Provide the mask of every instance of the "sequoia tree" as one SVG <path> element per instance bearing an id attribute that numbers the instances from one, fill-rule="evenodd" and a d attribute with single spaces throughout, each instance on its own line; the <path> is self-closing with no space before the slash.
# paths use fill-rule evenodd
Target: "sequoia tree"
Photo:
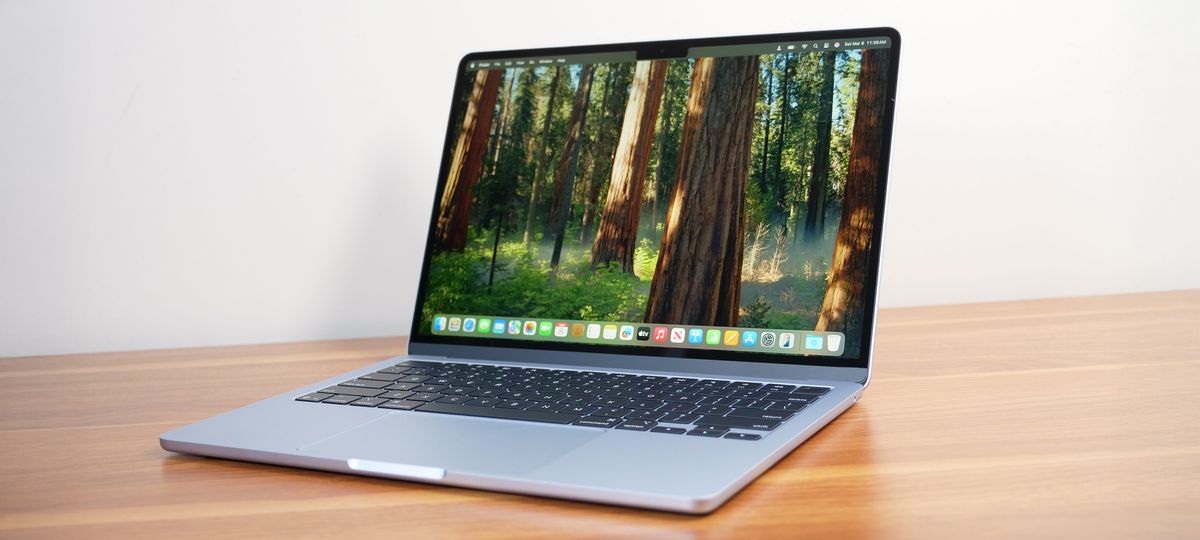
<path id="1" fill-rule="evenodd" d="M 577 168 L 582 136 L 586 120 L 592 80 L 596 65 L 590 64 L 582 67 L 565 138 L 556 171 L 550 218 L 547 224 L 547 232 L 555 237 L 554 249 L 550 267 L 557 268 L 560 256 Z"/>
<path id="2" fill-rule="evenodd" d="M 536 211 L 540 185 L 544 169 L 543 165 L 549 158 L 547 152 L 549 148 L 550 134 L 559 82 L 561 78 L 562 67 L 555 66 L 553 76 L 549 84 L 548 101 L 540 136 L 541 146 L 534 159 L 536 166 L 531 182 L 523 241 L 525 245 L 529 245 L 532 238 L 532 232 Z"/>
<path id="3" fill-rule="evenodd" d="M 887 102 L 887 82 L 889 55 L 888 49 L 869 49 L 863 51 L 856 113 L 854 122 L 842 212 L 826 290 L 815 331 L 839 331 L 846 334 L 846 350 L 852 350 L 860 341 L 869 257 L 876 233 L 875 229 L 878 179 L 883 141 L 884 118 Z"/>
<path id="4" fill-rule="evenodd" d="M 473 189 L 479 178 L 495 107 L 498 90 L 504 72 L 500 70 L 480 70 L 475 75 L 466 111 L 460 126 L 445 185 L 439 203 L 435 240 L 439 249 L 461 251 L 466 243 Z"/>
<path id="5" fill-rule="evenodd" d="M 694 67 L 681 139 L 676 177 L 667 212 L 660 252 L 647 300 L 646 322 L 707 325 L 736 326 L 739 317 L 745 210 L 745 196 L 751 159 L 751 148 L 759 66 L 758 57 L 697 58 Z"/>
<path id="6" fill-rule="evenodd" d="M 824 228 L 825 200 L 829 175 L 834 81 L 834 66 L 836 62 L 836 52 L 825 52 L 822 61 L 822 85 L 818 104 L 816 138 L 813 154 L 812 171 L 807 192 L 807 201 L 804 232 L 804 241 L 809 242 L 818 240 L 823 236 Z"/>
<path id="7" fill-rule="evenodd" d="M 607 196 L 601 213 L 600 224 L 592 249 L 592 265 L 598 265 L 618 261 L 623 271 L 632 273 L 642 199 L 653 142 L 654 128 L 661 102 L 668 65 L 666 61 L 639 61 L 635 69 L 633 83 L 626 105 L 625 114 L 612 168 Z"/>

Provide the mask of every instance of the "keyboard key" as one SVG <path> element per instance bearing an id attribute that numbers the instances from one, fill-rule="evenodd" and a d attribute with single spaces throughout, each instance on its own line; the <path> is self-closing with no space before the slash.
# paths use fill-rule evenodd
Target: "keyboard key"
<path id="1" fill-rule="evenodd" d="M 334 394 L 318 392 L 307 394 L 296 398 L 297 401 L 314 402 L 320 402 L 328 398 L 333 396 Z"/>
<path id="2" fill-rule="evenodd" d="M 597 409 L 596 407 L 588 405 L 569 405 L 560 412 L 582 416 L 592 415 Z"/>
<path id="3" fill-rule="evenodd" d="M 500 399 L 494 406 L 498 408 L 513 409 L 523 409 L 533 404 L 535 402 L 524 400 Z"/>
<path id="4" fill-rule="evenodd" d="M 551 402 L 535 402 L 534 404 L 526 408 L 526 410 L 534 410 L 554 412 L 560 412 L 570 406 Z"/>
<path id="5" fill-rule="evenodd" d="M 819 396 L 808 394 L 799 394 L 793 393 L 789 394 L 781 393 L 771 393 L 766 396 L 765 400 L 780 402 L 784 402 L 782 401 L 797 403 L 808 404 L 819 398 Z"/>
<path id="6" fill-rule="evenodd" d="M 769 392 L 780 392 L 787 393 L 791 392 L 798 387 L 794 385 L 782 384 L 768 384 L 762 389 Z"/>
<path id="7" fill-rule="evenodd" d="M 780 411 L 797 412 L 807 407 L 808 405 L 803 403 L 783 402 L 777 402 L 767 407 L 767 410 Z"/>
<path id="8" fill-rule="evenodd" d="M 360 398 L 360 396 L 348 395 L 335 395 L 324 400 L 323 403 L 326 403 L 342 405 L 348 404 Z"/>
<path id="9" fill-rule="evenodd" d="M 793 413 L 785 411 L 772 411 L 760 409 L 744 408 L 738 408 L 731 411 L 725 416 L 735 417 L 782 421 L 791 418 Z"/>
<path id="10" fill-rule="evenodd" d="M 444 395 L 436 401 L 439 403 L 464 404 L 475 399 L 471 396 L 453 395 Z"/>
<path id="11" fill-rule="evenodd" d="M 703 427 L 699 427 L 687 432 L 687 435 L 709 437 L 717 438 L 721 437 L 727 433 L 728 429 L 724 428 Z"/>
<path id="12" fill-rule="evenodd" d="M 466 403 L 468 405 L 486 407 L 494 407 L 497 402 L 501 401 L 497 398 L 487 397 L 485 398 L 476 398 Z"/>
<path id="13" fill-rule="evenodd" d="M 416 393 L 406 398 L 410 400 L 429 402 L 435 401 L 443 397 L 441 394 L 433 393 Z"/>
<path id="14" fill-rule="evenodd" d="M 394 383 L 390 385 L 383 388 L 388 390 L 392 390 L 409 391 L 421 385 L 417 383 Z"/>
<path id="15" fill-rule="evenodd" d="M 826 387 L 806 386 L 801 386 L 792 391 L 795 393 L 808 393 L 818 395 L 823 395 L 829 392 L 830 389 Z"/>
<path id="16" fill-rule="evenodd" d="M 646 431 L 656 426 L 658 424 L 652 421 L 636 420 L 627 420 L 616 426 L 616 429 L 639 431 Z"/>
<path id="17" fill-rule="evenodd" d="M 411 390 L 417 393 L 440 393 L 448 387 L 444 385 L 435 385 L 425 384 Z"/>
<path id="18" fill-rule="evenodd" d="M 641 420 L 650 421 L 657 420 L 668 414 L 664 412 L 641 409 L 633 409 L 628 413 L 622 416 L 629 420 Z"/>
<path id="19" fill-rule="evenodd" d="M 734 409 L 728 406 L 708 405 L 704 405 L 692 412 L 703 415 L 725 415 Z"/>
<path id="20" fill-rule="evenodd" d="M 358 397 L 376 397 L 386 392 L 380 389 L 347 387 L 338 385 L 324 389 L 320 392 L 325 393 L 345 395 L 350 395 Z"/>
<path id="21" fill-rule="evenodd" d="M 393 391 L 387 392 L 376 397 L 391 400 L 399 400 L 404 399 L 414 394 L 414 392 L 406 391 Z"/>
<path id="22" fill-rule="evenodd" d="M 659 410 L 665 412 L 673 412 L 679 414 L 690 412 L 697 408 L 698 405 L 686 403 L 669 403 L 658 409 Z"/>
<path id="23" fill-rule="evenodd" d="M 372 380 L 385 381 L 391 382 L 402 377 L 401 374 L 386 373 L 380 372 L 368 374 L 360 377 L 362 379 Z"/>
<path id="24" fill-rule="evenodd" d="M 407 410 L 412 410 L 425 404 L 425 402 L 412 401 L 408 400 L 391 400 L 379 405 L 379 408 Z"/>
<path id="25" fill-rule="evenodd" d="M 732 433 L 727 433 L 723 438 L 729 439 L 744 440 L 748 440 L 752 441 L 761 439 L 761 434 L 740 433 L 734 432 Z"/>
<path id="26" fill-rule="evenodd" d="M 621 418 L 615 417 L 591 416 L 581 418 L 574 422 L 575 425 L 595 427 L 610 428 L 621 422 Z"/>
<path id="27" fill-rule="evenodd" d="M 379 398 L 371 397 L 364 397 L 350 403 L 350 405 L 354 406 L 371 407 L 375 407 L 384 403 L 389 400 Z"/>
<path id="28" fill-rule="evenodd" d="M 574 415 L 551 412 L 474 406 L 437 403 L 428 403 L 415 410 L 424 412 L 493 418 L 561 424 L 571 424 L 580 418 Z"/>
<path id="29" fill-rule="evenodd" d="M 404 367 L 400 366 L 393 366 L 386 368 L 382 369 L 376 373 L 398 374 L 402 374 L 408 371 L 409 368 Z"/>
<path id="30" fill-rule="evenodd" d="M 666 416 L 659 419 L 659 422 L 664 423 L 690 424 L 701 416 L 697 414 L 669 414 Z"/>
<path id="31" fill-rule="evenodd" d="M 650 428 L 650 432 L 658 433 L 675 434 L 684 434 L 687 430 L 683 428 L 661 426 Z"/>
<path id="32" fill-rule="evenodd" d="M 704 416 L 695 421 L 695 424 L 701 426 L 708 426 L 745 429 L 766 431 L 773 430 L 781 423 L 780 421 L 733 417 L 710 416 Z"/>
<path id="33" fill-rule="evenodd" d="M 377 381 L 362 379 L 354 379 L 352 380 L 339 383 L 339 386 L 362 388 L 370 388 L 375 389 L 382 388 L 391 384 L 390 381 Z"/>
<path id="34" fill-rule="evenodd" d="M 423 383 L 433 377 L 421 375 L 408 375 L 396 381 L 398 382 Z M 412 373 L 411 369 L 409 373 Z"/>

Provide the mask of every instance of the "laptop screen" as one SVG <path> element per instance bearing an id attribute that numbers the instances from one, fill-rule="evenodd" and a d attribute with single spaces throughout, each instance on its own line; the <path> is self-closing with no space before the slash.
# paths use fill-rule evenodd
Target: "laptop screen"
<path id="1" fill-rule="evenodd" d="M 414 335 L 420 341 L 857 366 L 870 337 L 891 110 L 892 36 L 799 34 L 760 42 L 698 42 L 660 55 L 607 48 L 470 55 L 462 61 L 420 289 Z"/>

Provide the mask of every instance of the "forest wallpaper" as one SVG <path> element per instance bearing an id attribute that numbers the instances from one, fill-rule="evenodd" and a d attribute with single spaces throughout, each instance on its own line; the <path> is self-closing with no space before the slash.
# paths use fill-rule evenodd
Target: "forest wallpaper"
<path id="1" fill-rule="evenodd" d="M 453 122 L 452 154 L 447 179 L 438 199 L 431 263 L 422 310 L 421 332 L 427 333 L 434 313 L 836 331 L 846 333 L 845 355 L 857 357 L 862 332 L 869 253 L 876 238 L 874 226 L 888 75 L 888 48 L 599 64 L 536 66 L 467 72 Z"/>

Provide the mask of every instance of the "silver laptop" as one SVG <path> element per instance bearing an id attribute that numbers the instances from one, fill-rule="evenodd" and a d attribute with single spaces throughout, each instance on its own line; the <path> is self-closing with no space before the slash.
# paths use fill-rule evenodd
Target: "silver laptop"
<path id="1" fill-rule="evenodd" d="M 459 62 L 407 353 L 162 434 L 161 447 L 170 451 L 412 481 L 691 513 L 711 512 L 857 401 L 869 382 L 886 185 L 900 37 L 891 27 L 850 30 L 474 53 Z"/>

